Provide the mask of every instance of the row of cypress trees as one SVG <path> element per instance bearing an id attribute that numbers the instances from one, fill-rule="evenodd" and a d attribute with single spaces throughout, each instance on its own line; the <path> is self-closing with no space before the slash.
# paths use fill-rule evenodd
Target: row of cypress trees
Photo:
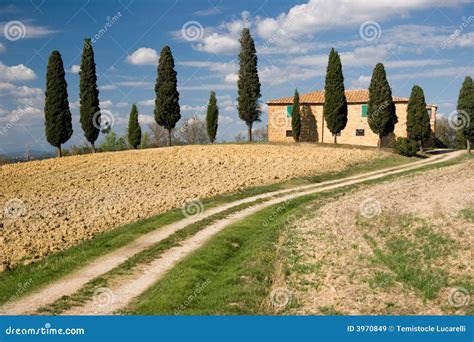
<path id="1" fill-rule="evenodd" d="M 367 118 L 370 129 L 379 136 L 378 143 L 380 149 L 382 138 L 394 132 L 395 125 L 398 121 L 390 87 L 383 64 L 378 62 L 373 71 L 369 88 L 369 96 Z M 325 94 L 323 108 L 324 119 L 329 130 L 334 135 L 334 143 L 337 144 L 337 135 L 346 127 L 348 114 L 341 60 L 338 52 L 331 48 L 329 56 L 325 82 Z M 409 139 L 418 142 L 422 152 L 423 150 L 423 143 L 431 137 L 430 119 L 426 107 L 426 103 L 423 89 L 415 84 L 412 89 L 407 108 L 407 135 Z M 466 77 L 461 88 L 457 106 L 459 119 L 462 124 L 463 135 L 466 139 L 468 151 L 470 152 L 470 141 L 474 140 L 474 85 L 471 77 Z M 292 113 L 292 133 L 295 141 L 299 141 L 301 130 L 301 117 L 298 91 L 295 90 Z"/>
<path id="2" fill-rule="evenodd" d="M 62 155 L 61 146 L 69 140 L 73 133 L 71 113 L 68 100 L 67 85 L 61 54 L 56 50 L 51 53 L 48 63 L 46 78 L 45 107 L 45 131 L 47 140 L 52 146 L 56 147 L 58 156 Z M 261 111 L 258 100 L 261 96 L 255 45 L 248 28 L 244 28 L 240 37 L 241 48 L 239 59 L 238 104 L 239 116 L 248 126 L 249 141 L 252 141 L 252 126 L 254 122 L 260 121 Z M 80 121 L 85 137 L 95 153 L 95 143 L 101 131 L 107 132 L 101 128 L 101 116 L 94 53 L 90 38 L 85 38 L 80 68 Z M 155 90 L 156 97 L 155 102 L 154 116 L 157 123 L 168 131 L 168 145 L 171 146 L 171 134 L 180 118 L 179 93 L 177 89 L 177 75 L 173 57 L 169 46 L 164 46 L 161 51 L 157 71 Z M 211 92 L 208 105 L 206 120 L 207 131 L 211 142 L 215 142 L 218 125 L 218 106 L 215 92 Z M 129 144 L 136 149 L 141 141 L 141 131 L 138 119 L 138 109 L 134 103 L 129 116 L 128 135 Z"/>

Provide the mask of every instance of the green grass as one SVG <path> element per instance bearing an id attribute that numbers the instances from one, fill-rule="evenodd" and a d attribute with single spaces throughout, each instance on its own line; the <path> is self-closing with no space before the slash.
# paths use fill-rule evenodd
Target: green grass
<path id="1" fill-rule="evenodd" d="M 230 226 L 214 237 L 202 248 L 187 257 L 177 265 L 158 283 L 138 297 L 124 313 L 140 315 L 163 314 L 169 315 L 178 314 L 211 315 L 226 314 L 245 314 L 268 313 L 263 303 L 273 281 L 272 276 L 274 272 L 277 253 L 277 241 L 288 217 L 300 211 L 307 202 L 327 194 L 316 194 L 295 199 L 285 204 L 277 204 L 264 209 Z M 279 214 L 264 227 L 263 222 L 277 210 Z M 196 288 L 205 283 L 207 285 L 196 296 Z"/>
<path id="2" fill-rule="evenodd" d="M 389 220 L 382 222 L 363 223 L 359 222 L 359 226 L 363 227 L 367 225 L 385 225 L 378 232 L 383 241 L 382 245 L 367 233 L 364 236 L 373 249 L 376 261 L 380 262 L 395 274 L 395 279 L 418 291 L 425 300 L 436 298 L 440 289 L 448 285 L 448 273 L 436 265 L 439 258 L 448 257 L 456 246 L 455 241 L 433 231 L 425 221 L 411 216 L 402 216 L 395 222 Z M 383 276 L 375 274 L 373 279 L 374 283 L 384 281 Z"/>
<path id="3" fill-rule="evenodd" d="M 88 282 L 78 291 L 70 296 L 64 296 L 50 305 L 41 308 L 37 310 L 43 314 L 59 314 L 69 309 L 74 306 L 79 306 L 83 303 L 92 298 L 95 290 L 101 287 L 108 287 L 111 279 L 112 281 L 115 277 L 132 273 L 134 269 L 137 265 L 142 265 L 151 262 L 167 250 L 179 245 L 182 241 L 191 236 L 212 223 L 240 210 L 242 210 L 252 205 L 263 202 L 263 200 L 242 204 L 206 218 L 184 228 L 171 235 L 167 238 L 144 250 L 136 254 L 108 272 Z"/>
<path id="4" fill-rule="evenodd" d="M 183 214 L 179 208 L 171 211 L 119 227 L 113 230 L 99 234 L 92 239 L 83 242 L 67 250 L 52 254 L 38 261 L 28 265 L 20 265 L 13 269 L 0 273 L 0 306 L 13 298 L 17 299 L 42 287 L 76 270 L 97 258 L 124 246 L 142 235 L 183 218 Z M 410 162 L 410 159 L 395 155 L 390 156 L 352 165 L 341 171 L 310 177 L 297 178 L 271 185 L 248 188 L 234 193 L 217 196 L 202 201 L 205 209 L 247 197 L 300 185 L 308 184 L 345 177 L 351 175 L 404 164 Z M 18 287 L 23 284 L 28 284 L 19 292 Z"/>

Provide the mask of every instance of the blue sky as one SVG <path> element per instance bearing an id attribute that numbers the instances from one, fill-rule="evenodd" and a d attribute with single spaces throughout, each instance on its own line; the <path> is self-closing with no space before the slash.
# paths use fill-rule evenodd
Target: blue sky
<path id="1" fill-rule="evenodd" d="M 113 119 L 113 130 L 124 135 L 131 104 L 137 104 L 143 129 L 153 120 L 153 105 L 157 58 L 163 45 L 170 45 L 175 59 L 183 120 L 194 115 L 203 116 L 211 89 L 217 92 L 220 109 L 218 140 L 232 141 L 237 133 L 245 131 L 245 126 L 238 118 L 235 101 L 236 97 L 238 38 L 243 27 L 249 27 L 257 45 L 263 103 L 273 98 L 291 95 L 296 87 L 303 93 L 323 88 L 327 56 L 331 47 L 335 47 L 341 54 L 346 89 L 367 88 L 372 70 L 377 62 L 384 62 L 394 95 L 408 97 L 413 83 L 423 86 L 427 102 L 438 105 L 438 113 L 446 115 L 454 111 L 460 86 L 465 76 L 474 74 L 474 2 L 462 0 L 390 0 L 230 1 L 213 0 L 193 1 L 174 0 L 68 1 L 33 0 L 29 1 L 2 1 L 0 7 L 0 153 L 24 150 L 26 145 L 35 150 L 52 150 L 44 138 L 44 80 L 49 53 L 56 49 L 61 52 L 67 72 L 66 76 L 73 120 L 74 135 L 66 145 L 85 143 L 78 118 L 79 78 L 78 72 L 84 37 L 93 37 L 100 93 L 101 108 Z M 266 125 L 266 111 L 262 122 L 254 127 Z"/>

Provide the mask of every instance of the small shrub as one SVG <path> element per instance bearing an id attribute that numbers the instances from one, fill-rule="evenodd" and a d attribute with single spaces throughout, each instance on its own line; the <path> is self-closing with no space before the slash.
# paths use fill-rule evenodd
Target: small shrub
<path id="1" fill-rule="evenodd" d="M 393 147 L 395 153 L 399 154 L 404 156 L 411 157 L 415 156 L 417 151 L 419 147 L 417 142 L 403 137 L 400 137 L 396 139 L 396 140 Z"/>

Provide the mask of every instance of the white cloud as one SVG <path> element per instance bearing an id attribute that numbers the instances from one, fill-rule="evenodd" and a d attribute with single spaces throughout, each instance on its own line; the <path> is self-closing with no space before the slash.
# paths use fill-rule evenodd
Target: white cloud
<path id="1" fill-rule="evenodd" d="M 70 102 L 69 107 L 70 105 L 70 109 L 79 109 L 80 107 L 80 102 L 78 101 L 74 101 L 76 102 Z"/>
<path id="2" fill-rule="evenodd" d="M 368 89 L 371 80 L 371 76 L 360 75 L 357 79 L 352 81 L 351 84 L 351 89 Z"/>
<path id="3" fill-rule="evenodd" d="M 121 82 L 117 82 L 115 85 L 117 86 L 132 87 L 150 87 L 154 86 L 154 83 L 150 82 L 140 81 L 125 81 Z"/>
<path id="4" fill-rule="evenodd" d="M 116 104 L 116 107 L 119 108 L 124 108 L 129 106 L 128 102 L 120 102 Z"/>
<path id="5" fill-rule="evenodd" d="M 407 79 L 414 79 L 424 77 L 447 77 L 453 79 L 457 77 L 464 78 L 465 75 L 470 75 L 474 74 L 474 67 L 466 67 L 460 66 L 462 67 L 447 67 L 441 68 L 425 69 L 421 71 L 418 71 L 406 73 L 398 73 L 390 76 L 390 79 L 398 80 Z"/>
<path id="6" fill-rule="evenodd" d="M 229 116 L 221 115 L 219 115 L 218 119 L 218 123 L 221 124 L 225 125 L 227 124 L 231 124 L 237 121 L 233 118 Z"/>
<path id="7" fill-rule="evenodd" d="M 13 84 L 6 82 L 0 82 L 0 96 L 5 96 L 17 98 L 27 98 L 38 97 L 43 95 L 43 91 L 39 88 L 33 88 L 25 86 L 17 86 Z"/>
<path id="8" fill-rule="evenodd" d="M 209 36 L 204 37 L 201 42 L 195 45 L 196 49 L 203 52 L 219 54 L 229 54 L 238 51 L 240 45 L 237 37 L 234 37 L 230 35 L 214 33 Z"/>
<path id="9" fill-rule="evenodd" d="M 185 111 L 198 112 L 205 110 L 206 106 L 205 105 L 201 106 L 193 106 L 184 104 L 184 105 L 181 106 L 181 111 Z"/>
<path id="10" fill-rule="evenodd" d="M 80 71 L 80 65 L 72 65 L 70 69 L 70 72 L 74 74 L 78 74 Z"/>
<path id="11" fill-rule="evenodd" d="M 100 108 L 103 109 L 108 109 L 112 107 L 113 105 L 112 101 L 110 100 L 101 100 L 100 103 Z"/>
<path id="12" fill-rule="evenodd" d="M 22 64 L 14 66 L 7 66 L 0 62 L 0 81 L 8 81 L 6 82 L 14 81 L 26 81 L 36 79 L 36 75 L 33 70 L 29 68 Z"/>
<path id="13" fill-rule="evenodd" d="M 117 86 L 113 84 L 109 84 L 107 85 L 99 86 L 99 89 L 102 90 L 106 91 L 109 90 L 114 90 L 118 87 Z"/>
<path id="14" fill-rule="evenodd" d="M 30 121 L 32 119 L 43 117 L 43 111 L 37 108 L 30 106 L 26 106 L 22 107 L 19 107 L 9 112 L 4 110 L 0 110 L 0 122 L 17 122 L 23 119 L 26 119 L 26 121 Z"/>
<path id="15" fill-rule="evenodd" d="M 138 102 L 139 105 L 146 106 L 154 106 L 155 104 L 155 100 L 151 99 L 147 100 L 143 100 Z"/>
<path id="16" fill-rule="evenodd" d="M 197 11 L 193 13 L 194 15 L 201 16 L 208 16 L 218 14 L 220 13 L 220 10 L 218 6 L 214 6 L 214 5 L 210 7 L 209 8 Z"/>
<path id="17" fill-rule="evenodd" d="M 155 118 L 153 116 L 149 115 L 139 114 L 138 118 L 140 123 L 146 125 L 155 123 Z"/>
<path id="18" fill-rule="evenodd" d="M 226 75 L 224 79 L 225 82 L 234 84 L 238 81 L 239 77 L 237 73 L 233 73 Z"/>
<path id="19" fill-rule="evenodd" d="M 467 2 L 464 0 L 454 0 L 450 1 L 436 0 L 398 0 L 400 1 L 386 0 L 371 1 L 363 0 L 356 0 L 346 1 L 342 4 L 339 2 L 331 0 L 311 0 L 307 3 L 293 6 L 287 13 L 282 13 L 278 16 L 274 18 L 257 18 L 256 25 L 258 34 L 264 39 L 270 39 L 279 33 L 291 39 L 307 35 L 313 35 L 317 32 L 328 28 L 347 27 L 359 25 L 366 21 L 379 21 L 396 16 L 405 16 L 411 11 L 420 10 L 432 7 L 434 8 L 452 6 Z"/>
<path id="20" fill-rule="evenodd" d="M 131 64 L 138 65 L 155 65 L 158 63 L 159 57 L 156 50 L 151 48 L 142 47 L 132 53 L 131 55 L 127 56 L 126 61 Z"/>

